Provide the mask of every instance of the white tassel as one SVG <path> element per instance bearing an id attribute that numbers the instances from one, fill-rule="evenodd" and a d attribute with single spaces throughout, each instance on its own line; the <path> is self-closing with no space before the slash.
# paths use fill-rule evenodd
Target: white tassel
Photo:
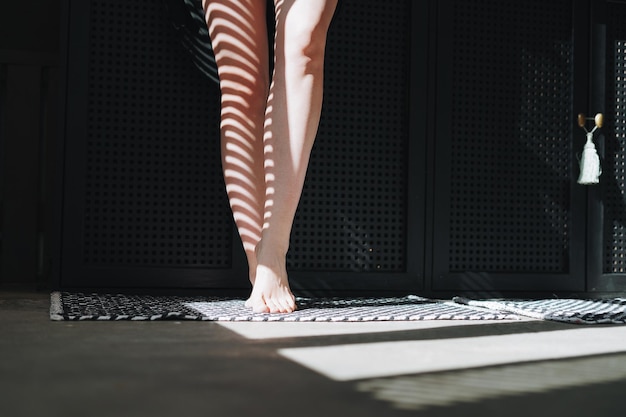
<path id="1" fill-rule="evenodd" d="M 593 142 L 593 132 L 587 132 L 587 139 L 580 161 L 580 174 L 577 182 L 582 185 L 591 185 L 599 183 L 599 178 L 602 172 L 600 164 L 600 160 L 594 143 Z"/>

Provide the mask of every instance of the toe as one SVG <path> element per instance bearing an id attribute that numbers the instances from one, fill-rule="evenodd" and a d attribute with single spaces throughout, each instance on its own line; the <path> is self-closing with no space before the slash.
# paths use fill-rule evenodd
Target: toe
<path id="1" fill-rule="evenodd" d="M 271 298 L 268 299 L 266 299 L 266 303 L 269 309 L 270 314 L 271 313 L 279 313 L 283 312 L 280 303 L 279 303 L 275 300 Z"/>
<path id="2" fill-rule="evenodd" d="M 270 312 L 270 309 L 266 302 L 264 301 L 263 297 L 258 297 L 252 298 L 252 296 L 249 300 L 249 305 L 252 309 L 254 313 L 266 313 Z"/>
<path id="3" fill-rule="evenodd" d="M 254 313 L 270 313 L 271 311 L 269 307 L 264 303 L 262 302 L 258 302 L 260 303 L 255 303 L 252 309 Z"/>
<path id="4" fill-rule="evenodd" d="M 281 305 L 281 312 L 285 313 L 289 313 L 293 312 L 296 308 L 294 300 L 289 297 L 290 298 L 283 299 L 280 305 Z"/>

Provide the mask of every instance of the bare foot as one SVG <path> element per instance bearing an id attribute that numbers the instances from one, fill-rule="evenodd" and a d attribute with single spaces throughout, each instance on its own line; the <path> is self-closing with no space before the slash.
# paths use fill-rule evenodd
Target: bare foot
<path id="1" fill-rule="evenodd" d="M 296 309 L 295 298 L 290 289 L 285 269 L 277 273 L 272 269 L 262 265 L 258 265 L 256 272 L 252 292 L 250 298 L 245 302 L 246 307 L 252 308 L 253 312 L 258 313 L 288 313 L 292 312 Z"/>

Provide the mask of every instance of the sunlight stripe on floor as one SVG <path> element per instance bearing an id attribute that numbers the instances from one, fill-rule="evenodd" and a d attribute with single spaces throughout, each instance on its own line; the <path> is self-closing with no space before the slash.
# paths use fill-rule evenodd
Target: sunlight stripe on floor
<path id="1" fill-rule="evenodd" d="M 384 321 L 362 322 L 264 322 L 215 322 L 218 324 L 246 338 L 255 340 L 300 337 L 310 337 L 343 335 L 377 333 L 407 331 L 466 326 L 479 325 L 487 325 L 486 321 L 434 320 L 432 321 Z M 525 321 L 535 321 L 531 319 L 527 320 L 501 320 L 496 322 L 497 324 L 510 323 L 521 323 Z"/>
<path id="2" fill-rule="evenodd" d="M 626 358 L 623 354 L 604 357 L 594 357 L 569 360 L 545 362 L 467 370 L 463 371 L 405 376 L 359 381 L 356 386 L 357 391 L 369 393 L 374 398 L 390 403 L 395 408 L 406 410 L 422 410 L 433 407 L 448 406 L 463 403 L 471 403 L 491 399 L 537 393 L 546 393 L 556 390 L 626 380 Z"/>
<path id="3" fill-rule="evenodd" d="M 626 352 L 626 325 L 617 327 L 581 327 L 565 330 L 507 335 L 410 341 L 367 343 L 319 347 L 291 348 L 278 350 L 281 355 L 329 378 L 340 381 L 464 369 L 536 361 L 579 357 L 593 355 Z"/>

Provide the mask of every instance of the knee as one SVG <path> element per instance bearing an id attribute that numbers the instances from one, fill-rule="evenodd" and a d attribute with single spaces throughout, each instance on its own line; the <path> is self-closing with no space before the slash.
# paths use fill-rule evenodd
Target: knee
<path id="1" fill-rule="evenodd" d="M 326 41 L 326 34 L 327 28 L 321 24 L 310 25 L 304 24 L 286 34 L 285 47 L 285 56 L 286 64 L 304 73 L 315 73 L 323 70 L 323 65 Z"/>

